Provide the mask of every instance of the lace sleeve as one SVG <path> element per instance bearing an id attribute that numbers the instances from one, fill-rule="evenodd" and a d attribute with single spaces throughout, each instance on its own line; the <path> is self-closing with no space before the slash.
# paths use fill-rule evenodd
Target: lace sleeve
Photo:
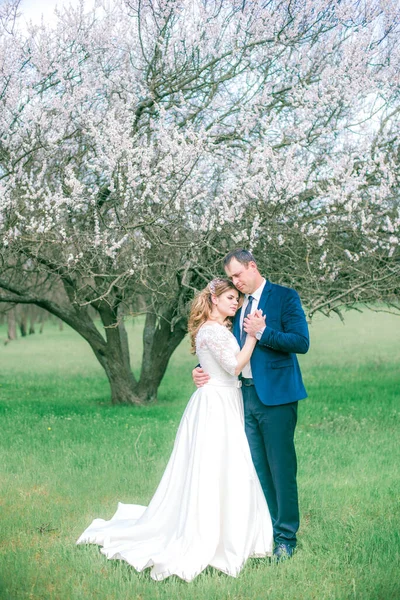
<path id="1" fill-rule="evenodd" d="M 196 342 L 197 348 L 207 348 L 214 358 L 225 371 L 232 375 L 235 375 L 235 370 L 238 363 L 235 355 L 234 346 L 232 343 L 232 334 L 224 326 L 214 325 L 203 327 L 199 332 Z"/>

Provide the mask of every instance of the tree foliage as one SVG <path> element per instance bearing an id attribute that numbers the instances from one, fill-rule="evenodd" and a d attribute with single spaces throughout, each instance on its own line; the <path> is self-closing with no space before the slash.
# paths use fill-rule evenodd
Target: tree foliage
<path id="1" fill-rule="evenodd" d="M 27 32 L 20 28 L 16 5 L 4 4 L 1 12 L 0 155 L 0 302 L 37 303 L 65 321 L 87 339 L 110 378 L 114 401 L 140 402 L 154 397 L 170 356 L 185 333 L 185 308 L 192 294 L 220 269 L 220 257 L 232 246 L 243 245 L 255 250 L 266 276 L 299 289 L 310 315 L 360 301 L 397 302 L 399 290 L 399 81 L 400 65 L 399 10 L 396 1 L 269 0 L 114 0 L 87 11 L 84 6 L 60 10 L 55 27 L 30 26 Z M 142 374 L 138 381 L 132 376 L 121 314 L 144 300 L 146 317 Z M 104 330 L 98 329 L 87 307 L 98 310 Z M 50 290 L 61 285 L 64 296 L 55 301 Z"/>

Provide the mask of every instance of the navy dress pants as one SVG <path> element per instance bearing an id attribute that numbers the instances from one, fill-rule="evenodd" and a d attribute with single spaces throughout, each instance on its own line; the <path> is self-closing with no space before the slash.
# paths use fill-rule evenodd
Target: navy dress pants
<path id="1" fill-rule="evenodd" d="M 294 435 L 297 419 L 297 402 L 273 406 L 266 406 L 259 399 L 254 385 L 249 386 L 243 385 L 242 389 L 244 405 L 245 429 L 254 465 L 266 498 L 270 513 L 273 527 L 275 544 L 284 543 L 294 547 L 296 543 L 296 534 L 299 527 L 299 518 L 298 497 L 296 477 L 297 471 L 297 463 L 294 442 Z"/>

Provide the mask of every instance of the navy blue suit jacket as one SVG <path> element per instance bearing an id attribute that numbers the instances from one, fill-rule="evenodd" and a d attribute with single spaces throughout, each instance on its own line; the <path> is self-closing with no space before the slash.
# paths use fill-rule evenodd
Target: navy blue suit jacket
<path id="1" fill-rule="evenodd" d="M 267 280 L 262 293 L 258 306 L 266 316 L 266 327 L 261 339 L 256 345 L 251 358 L 251 367 L 254 383 L 259 399 L 266 405 L 280 405 L 306 398 L 307 394 L 302 379 L 301 373 L 296 354 L 305 354 L 309 348 L 309 332 L 304 312 L 302 308 L 299 296 L 294 289 L 274 284 Z M 240 310 L 234 318 L 233 332 L 240 344 Z"/>

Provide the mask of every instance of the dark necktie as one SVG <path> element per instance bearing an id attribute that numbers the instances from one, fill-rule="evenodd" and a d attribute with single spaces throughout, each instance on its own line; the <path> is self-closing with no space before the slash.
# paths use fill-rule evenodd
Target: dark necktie
<path id="1" fill-rule="evenodd" d="M 243 347 L 245 343 L 247 335 L 247 334 L 244 329 L 243 325 L 246 318 L 251 312 L 252 304 L 252 303 L 254 299 L 251 295 L 249 296 L 248 297 L 248 303 L 245 310 L 243 318 L 241 335 L 240 339 L 241 347 Z"/>

